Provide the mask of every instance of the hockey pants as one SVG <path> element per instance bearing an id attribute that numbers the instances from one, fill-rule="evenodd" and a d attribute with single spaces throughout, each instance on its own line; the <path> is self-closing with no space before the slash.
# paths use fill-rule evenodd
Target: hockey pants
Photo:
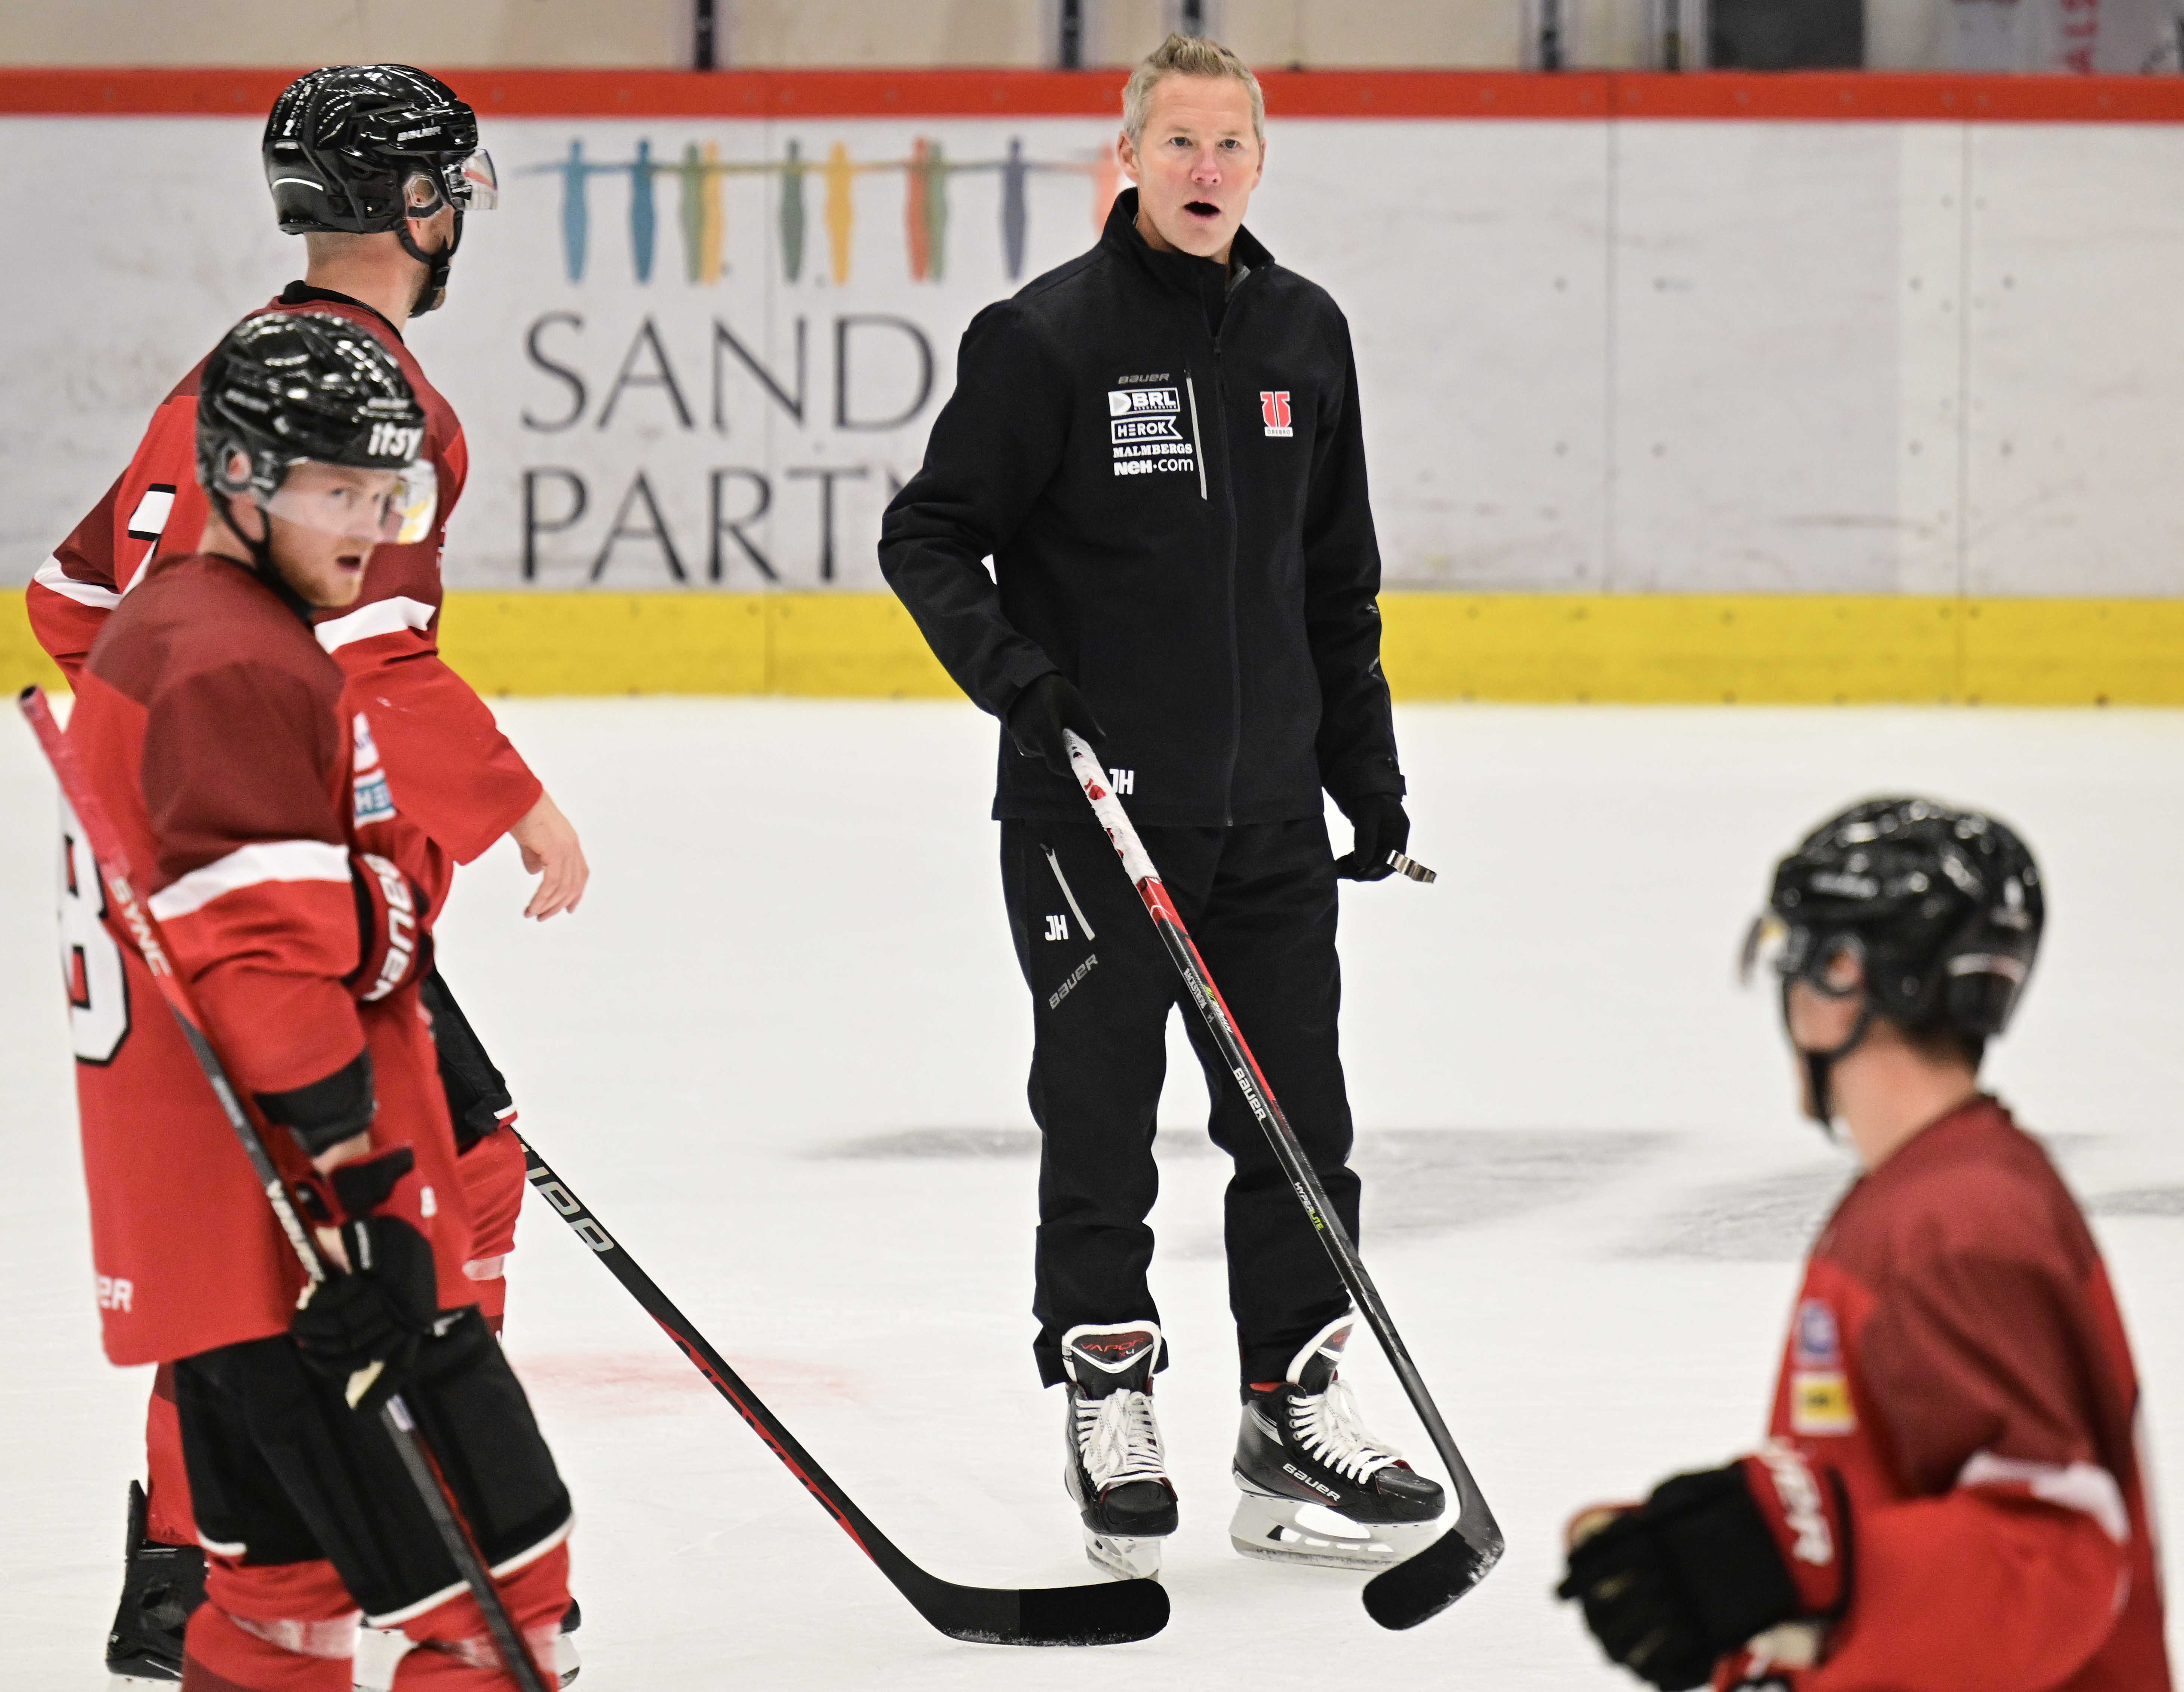
<path id="1" fill-rule="evenodd" d="M 1158 1192 L 1153 1141 L 1166 1065 L 1167 1018 L 1179 1003 L 1212 1097 L 1210 1136 L 1234 1160 L 1224 1205 L 1228 1281 L 1244 1382 L 1279 1379 L 1303 1342 L 1350 1307 L 1346 1293 L 1102 830 L 1089 816 L 1083 823 L 1004 822 L 1000 831 L 1004 891 L 1016 947 L 1034 1002 L 1034 1053 L 1028 1097 L 1043 1136 L 1035 1269 L 1036 1361 L 1046 1385 L 1064 1380 L 1060 1338 L 1072 1326 L 1159 1319 L 1146 1279 L 1155 1242 L 1145 1220 Z M 1353 1134 L 1338 1048 L 1337 885 L 1324 822 L 1313 819 L 1224 828 L 1142 827 L 1144 842 L 1345 1226 L 1357 1237 L 1359 1181 L 1346 1165 Z"/>
<path id="2" fill-rule="evenodd" d="M 181 1359 L 173 1368 L 181 1440 L 208 1566 L 206 1601 L 191 1616 L 185 1642 L 184 1688 L 196 1692 L 348 1692 L 358 1619 L 404 1632 L 415 1644 L 398 1670 L 398 1692 L 481 1692 L 515 1684 L 498 1663 L 482 1614 L 461 1580 L 378 1417 L 350 1410 L 336 1387 L 310 1371 L 284 1334 Z M 571 1504 L 519 1384 L 482 1319 L 466 1309 L 443 1336 L 426 1340 L 404 1394 L 511 1614 L 551 1684 L 554 1645 L 566 1607 Z"/>
<path id="3" fill-rule="evenodd" d="M 465 1270 L 487 1326 L 497 1335 L 502 1329 L 507 1299 L 506 1268 L 526 1186 L 524 1155 L 514 1133 L 499 1131 L 514 1122 L 515 1113 L 502 1079 L 436 968 L 424 984 L 421 998 L 432 1018 L 443 1089 L 458 1134 L 457 1172 L 474 1230 Z M 164 1544 L 192 1545 L 198 1538 L 176 1423 L 171 1367 L 159 1366 L 146 1413 L 147 1537 Z"/>

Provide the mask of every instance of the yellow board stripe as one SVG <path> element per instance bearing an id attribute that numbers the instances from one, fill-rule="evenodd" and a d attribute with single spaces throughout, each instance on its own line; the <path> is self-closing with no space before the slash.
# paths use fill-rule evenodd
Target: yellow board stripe
<path id="1" fill-rule="evenodd" d="M 1390 594 L 1383 596 L 1384 663 L 1397 699 L 1555 702 L 2184 704 L 2184 600 L 1973 600 L 1898 595 Z M 899 603 L 884 594 L 648 594 L 455 591 L 448 594 L 441 639 L 450 662 L 485 695 L 769 694 L 805 696 L 949 698 L 957 694 Z M 0 685 L 58 679 L 29 632 L 20 589 L 8 589 L 0 607 Z"/>

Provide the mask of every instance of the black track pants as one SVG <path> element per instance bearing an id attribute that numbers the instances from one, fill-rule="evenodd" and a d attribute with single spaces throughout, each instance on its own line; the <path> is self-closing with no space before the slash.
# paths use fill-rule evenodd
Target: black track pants
<path id="1" fill-rule="evenodd" d="M 1061 1337 L 1071 1326 L 1158 1318 L 1146 1279 L 1155 1241 L 1145 1220 L 1158 1192 L 1152 1144 L 1165 1069 L 1167 1018 L 1180 1004 L 1213 1099 L 1208 1131 L 1234 1161 L 1224 1209 L 1229 1283 L 1244 1382 L 1279 1380 L 1302 1343 L 1350 1304 L 1330 1261 L 1204 1025 L 1103 831 L 1089 818 L 1083 823 L 1004 822 L 1000 839 L 1005 896 L 1018 955 L 1034 998 L 1035 1047 L 1028 1096 L 1043 1136 L 1034 1311 L 1041 1326 L 1034 1347 L 1044 1383 L 1061 1382 Z M 1357 1237 L 1359 1181 L 1346 1166 L 1353 1136 L 1338 1049 L 1337 886 L 1325 824 L 1314 819 L 1223 828 L 1145 827 L 1142 839 L 1344 1225 Z"/>

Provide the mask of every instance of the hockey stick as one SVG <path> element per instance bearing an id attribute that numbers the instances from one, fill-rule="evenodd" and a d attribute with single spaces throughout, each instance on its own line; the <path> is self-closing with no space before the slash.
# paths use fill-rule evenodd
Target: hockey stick
<path id="1" fill-rule="evenodd" d="M 1139 1640 L 1160 1632 L 1169 1617 L 1166 1589 L 1149 1579 L 1022 1589 L 972 1587 L 941 1580 L 914 1563 L 872 1523 L 585 1206 L 531 1144 L 517 1136 L 526 1156 L 526 1179 L 829 1515 L 933 1628 L 951 1637 L 971 1642 L 1029 1645 L 1092 1645 Z"/>
<path id="2" fill-rule="evenodd" d="M 140 957 L 162 994 L 312 1286 L 327 1279 L 326 1264 L 293 1206 L 282 1177 L 212 1047 L 186 986 L 173 972 L 156 919 L 136 895 L 125 851 L 39 688 L 25 688 L 18 701 L 51 766 Z M 502 1661 L 523 1692 L 548 1692 L 547 1685 L 504 1606 L 442 1475 L 400 1393 L 395 1393 L 382 1406 L 380 1419 L 451 1559 L 482 1612 Z M 368 1390 L 379 1365 L 351 1377 L 352 1395 Z"/>
<path id="3" fill-rule="evenodd" d="M 1380 1343 L 1451 1477 L 1460 1505 L 1452 1529 L 1424 1550 L 1372 1578 L 1364 1589 L 1364 1604 L 1375 1622 L 1393 1630 L 1415 1626 L 1448 1606 L 1482 1580 L 1504 1552 L 1503 1536 L 1344 1227 L 1191 940 L 1184 923 L 1089 745 L 1072 731 L 1064 730 L 1074 772 L 1253 1114 L 1257 1118 L 1344 1285 Z"/>

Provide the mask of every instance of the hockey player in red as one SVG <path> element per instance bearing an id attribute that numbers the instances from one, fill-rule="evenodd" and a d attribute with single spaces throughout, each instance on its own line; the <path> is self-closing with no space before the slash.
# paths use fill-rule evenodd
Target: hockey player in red
<path id="1" fill-rule="evenodd" d="M 1813 1248 L 1775 1388 L 1769 1442 L 1730 1466 L 1671 1477 L 1641 1505 L 1596 1507 L 1574 1520 L 1564 1598 L 1575 1599 L 1608 1656 L 1658 1687 L 1771 1687 L 1817 1692 L 2162 1692 L 2170 1687 L 2153 1526 L 2137 1439 L 2138 1388 L 2125 1331 L 2100 1256 L 2081 1212 L 2040 1148 L 1976 1082 L 1985 1042 L 2005 1027 L 2034 961 L 2044 914 L 2042 886 L 2031 855 L 2000 822 L 1917 799 L 1864 803 L 1825 825 L 1781 864 L 1747 957 L 1771 949 L 1808 1112 L 1830 1131 L 1840 1121 L 1864 1169 Z"/>
<path id="2" fill-rule="evenodd" d="M 429 943 L 418 928 L 422 835 L 397 826 L 370 710 L 352 710 L 341 670 L 311 636 L 312 611 L 355 602 L 377 542 L 398 532 L 426 422 L 396 360 L 353 322 L 332 315 L 265 313 L 239 324 L 206 363 L 197 422 L 198 473 L 212 500 L 196 551 L 162 556 L 103 628 L 78 676 L 70 740 L 143 879 L 142 891 L 227 1071 L 271 1131 L 268 1142 L 342 1273 L 310 1291 L 177 1027 L 149 1008 L 159 997 L 139 954 L 114 923 L 84 974 L 119 975 L 125 988 L 102 1062 L 86 1067 L 79 1096 L 105 1347 L 116 1364 L 170 1364 L 207 1575 L 207 1596 L 188 1619 L 181 1680 L 189 1692 L 348 1692 L 359 1611 L 415 1642 L 396 1673 L 401 1692 L 515 1685 L 375 1413 L 375 1398 L 400 1389 L 410 1403 L 510 1611 L 548 1674 L 566 1605 L 570 1503 L 524 1399 L 460 1270 L 472 1237 L 431 1032 L 416 997 Z M 69 862 L 80 900 L 99 890 L 86 851 L 71 840 Z M 377 1364 L 377 1384 L 352 1409 L 343 1387 Z"/>
<path id="3" fill-rule="evenodd" d="M 464 485 L 468 459 L 460 426 L 402 342 L 409 317 L 441 304 L 465 210 L 492 206 L 494 179 L 471 109 L 437 79 L 400 65 L 320 70 L 298 79 L 277 100 L 263 138 L 264 165 L 282 229 L 306 236 L 309 269 L 269 309 L 332 314 L 370 332 L 398 362 L 426 412 L 425 475 L 415 479 L 400 533 L 380 550 L 355 606 L 315 613 L 318 640 L 346 673 L 351 710 L 368 709 L 401 829 L 417 835 L 421 887 L 430 911 L 442 907 L 454 863 L 471 861 L 504 834 L 512 835 L 541 883 L 526 913 L 539 919 L 576 907 L 588 874 L 577 835 L 474 693 L 439 657 L 436 640 L 444 527 Z M 186 376 L 156 413 L 129 466 L 38 573 L 26 596 L 31 621 L 46 648 L 73 682 L 102 625 L 169 539 L 192 545 L 207 513 L 192 461 L 200 367 Z M 522 1153 L 513 1136 L 495 1131 L 515 1114 L 505 1086 L 437 970 L 422 981 L 462 1157 L 457 1170 L 479 1232 L 464 1261 L 487 1320 L 497 1331 L 505 1300 L 504 1270 L 524 1191 Z M 107 1653 L 115 1672 L 172 1678 L 198 1561 L 177 1444 L 171 1376 L 161 1371 L 148 1415 L 148 1499 L 131 1495 L 131 1563 Z"/>

